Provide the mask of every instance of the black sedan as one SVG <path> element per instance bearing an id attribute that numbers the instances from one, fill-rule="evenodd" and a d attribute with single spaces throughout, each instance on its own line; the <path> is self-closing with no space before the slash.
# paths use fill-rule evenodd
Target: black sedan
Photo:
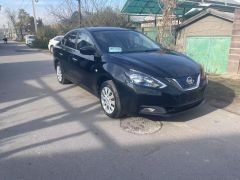
<path id="1" fill-rule="evenodd" d="M 202 67 L 188 57 L 180 53 L 161 47 L 141 33 L 127 29 L 117 28 L 99 28 L 85 28 L 73 30 L 66 34 L 61 42 L 54 49 L 54 64 L 57 76 L 59 82 L 63 84 L 71 82 L 81 86 L 99 97 L 103 110 L 109 117 L 118 118 L 124 115 L 135 115 L 139 114 L 158 115 L 162 116 L 174 114 L 197 106 L 204 101 L 204 94 L 207 84 L 207 79 Z"/>

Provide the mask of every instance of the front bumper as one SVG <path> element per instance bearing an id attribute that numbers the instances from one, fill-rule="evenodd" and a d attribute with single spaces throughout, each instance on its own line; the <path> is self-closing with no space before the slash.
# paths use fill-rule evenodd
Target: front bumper
<path id="1" fill-rule="evenodd" d="M 164 116 L 166 117 L 175 115 L 181 112 L 183 112 L 189 110 L 198 106 L 204 103 L 206 101 L 203 99 L 200 100 L 186 105 L 185 105 L 177 107 L 168 107 L 150 106 L 142 106 L 141 105 L 139 114 L 149 115 L 160 116 Z"/>
<path id="2" fill-rule="evenodd" d="M 195 107 L 199 105 L 204 102 L 205 91 L 207 84 L 207 80 L 202 80 L 200 83 L 199 88 L 193 90 L 187 91 L 182 91 L 177 88 L 173 86 L 168 86 L 163 89 L 152 89 L 141 87 L 131 84 L 127 84 L 127 86 L 122 84 L 117 85 L 118 87 L 121 100 L 122 108 L 125 113 L 131 115 L 141 114 L 154 115 L 164 116 L 178 113 Z"/>

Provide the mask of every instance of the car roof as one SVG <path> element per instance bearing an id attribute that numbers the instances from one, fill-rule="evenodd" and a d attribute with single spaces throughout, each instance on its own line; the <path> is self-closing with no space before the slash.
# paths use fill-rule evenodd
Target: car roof
<path id="1" fill-rule="evenodd" d="M 129 31 L 129 29 L 122 28 L 116 27 L 88 27 L 86 28 L 82 28 L 84 29 L 91 32 L 104 31 Z"/>

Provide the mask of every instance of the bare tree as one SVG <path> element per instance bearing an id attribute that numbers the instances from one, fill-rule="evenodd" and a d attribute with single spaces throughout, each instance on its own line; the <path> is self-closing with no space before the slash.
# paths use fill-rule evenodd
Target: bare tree
<path id="1" fill-rule="evenodd" d="M 84 26 L 126 26 L 127 22 L 126 18 L 124 18 L 122 14 L 121 16 L 120 10 L 112 8 L 113 2 L 112 0 L 81 0 L 81 10 L 82 20 L 81 24 Z M 55 7 L 51 6 L 48 8 L 48 12 L 52 15 L 55 20 L 55 21 L 59 23 L 60 27 L 63 31 L 64 32 L 68 31 L 70 29 L 75 28 L 79 26 L 79 16 L 78 5 L 76 0 L 61 0 L 59 6 L 60 7 Z"/>
<path id="2" fill-rule="evenodd" d="M 53 16 L 55 20 L 60 21 L 64 21 L 70 19 L 73 13 L 77 11 L 77 5 L 76 0 L 75 1 L 71 0 L 62 0 L 58 3 L 60 4 L 56 7 L 57 6 L 49 6 L 48 11 L 50 14 L 51 15 Z"/>
<path id="3" fill-rule="evenodd" d="M 21 40 L 25 39 L 24 38 L 24 32 L 26 32 L 28 24 L 29 24 L 30 20 L 30 15 L 23 9 L 19 9 L 18 12 L 18 19 L 17 26 L 19 30 L 21 36 Z"/>
<path id="4" fill-rule="evenodd" d="M 79 13 L 78 10 L 78 5 L 76 0 L 61 0 L 59 3 L 58 7 L 54 6 L 51 5 L 48 9 L 48 12 L 57 20 L 63 21 L 71 18 L 72 16 L 75 12 Z M 97 13 L 106 7 L 107 7 L 111 4 L 110 2 L 112 1 L 108 0 L 81 0 L 81 11 L 83 14 L 87 13 Z"/>
<path id="5" fill-rule="evenodd" d="M 5 12 L 8 20 L 12 25 L 14 29 L 14 30 L 17 34 L 17 12 L 15 10 L 7 9 L 6 8 Z"/>
<path id="6" fill-rule="evenodd" d="M 159 30 L 158 36 L 158 40 L 163 44 L 163 46 L 170 48 L 172 48 L 171 45 L 172 45 L 171 42 L 170 42 L 174 35 L 173 31 L 174 19 L 174 11 L 176 7 L 177 3 L 177 0 L 159 0 L 159 5 L 160 7 L 162 3 L 163 4 L 162 13 L 163 13 L 161 23 Z"/>
<path id="7" fill-rule="evenodd" d="M 82 4 L 83 10 L 84 13 L 88 12 L 89 13 L 97 13 L 102 10 L 112 5 L 112 1 L 110 0 L 82 0 Z"/>
<path id="8" fill-rule="evenodd" d="M 84 25 L 87 26 L 105 26 L 122 27 L 126 27 L 128 26 L 128 22 L 126 17 L 120 13 L 121 12 L 117 9 L 114 9 L 110 7 L 105 7 L 105 8 L 98 12 L 86 15 L 85 14 L 85 18 Z"/>

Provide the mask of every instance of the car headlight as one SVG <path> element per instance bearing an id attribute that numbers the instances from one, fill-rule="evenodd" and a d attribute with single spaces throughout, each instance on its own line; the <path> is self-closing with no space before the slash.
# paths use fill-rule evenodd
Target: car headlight
<path id="1" fill-rule="evenodd" d="M 130 82 L 131 83 L 142 86 L 146 87 L 155 88 L 161 89 L 166 87 L 167 85 L 162 82 L 159 80 L 155 79 L 155 78 L 141 72 L 139 72 L 135 70 L 130 70 L 127 74 L 128 77 Z"/>

